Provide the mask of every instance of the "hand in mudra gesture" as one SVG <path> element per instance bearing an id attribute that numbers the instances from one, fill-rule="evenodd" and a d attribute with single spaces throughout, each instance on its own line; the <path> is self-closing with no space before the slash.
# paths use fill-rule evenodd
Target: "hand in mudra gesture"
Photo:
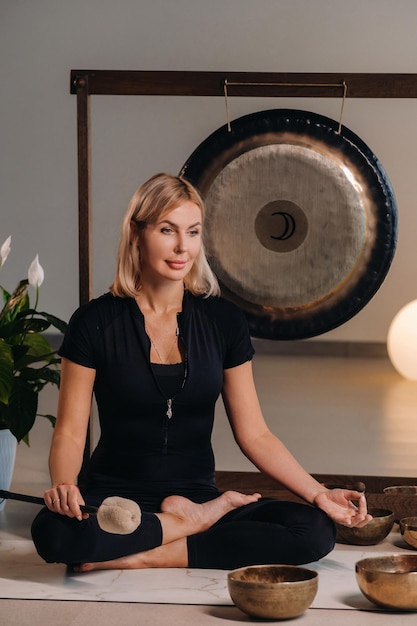
<path id="1" fill-rule="evenodd" d="M 337 488 L 335 489 L 329 489 L 320 493 L 315 497 L 314 504 L 323 510 L 334 522 L 351 527 L 363 527 L 373 518 L 367 511 L 367 505 L 364 493 L 353 490 L 341 489 Z"/>

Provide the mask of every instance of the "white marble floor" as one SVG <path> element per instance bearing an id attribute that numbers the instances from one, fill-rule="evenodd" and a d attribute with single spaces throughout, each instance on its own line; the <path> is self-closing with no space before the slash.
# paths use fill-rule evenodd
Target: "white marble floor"
<path id="1" fill-rule="evenodd" d="M 153 604 L 220 606 L 233 606 L 227 586 L 227 570 L 179 569 L 118 570 L 100 571 L 83 574 L 69 572 L 63 564 L 45 564 L 37 555 L 30 538 L 25 538 L 32 516 L 25 505 L 19 502 L 9 502 L 0 527 L 0 598 L 22 600 L 55 600 Z M 318 573 L 318 591 L 311 605 L 311 610 L 329 609 L 375 611 L 380 610 L 362 595 L 355 579 L 355 562 L 370 556 L 384 556 L 388 554 L 416 554 L 403 540 L 396 524 L 393 529 L 385 540 L 374 546 L 355 546 L 339 543 L 331 553 L 321 560 L 304 566 Z"/>
<path id="2" fill-rule="evenodd" d="M 401 380 L 386 359 L 317 357 L 266 357 L 255 363 L 255 374 L 267 417 L 274 413 L 273 396 L 264 390 L 277 388 L 278 382 L 269 376 L 268 359 L 273 358 L 280 371 L 279 392 L 280 421 L 272 426 L 310 472 L 347 474 L 417 476 L 417 383 Z M 216 625 L 252 621 L 233 606 L 152 604 L 142 603 L 19 600 L 0 600 L 0 623 L 9 626 L 35 626 L 52 623 L 58 626 L 82 625 L 100 622 L 104 626 L 121 623 L 125 626 L 170 624 L 174 626 L 186 624 Z M 32 434 L 30 448 L 19 446 L 12 490 L 39 495 L 47 483 L 47 449 L 50 436 L 49 425 L 39 423 Z M 416 614 L 313 608 L 295 621 L 306 626 L 366 626 L 392 624 L 403 626 L 416 623 Z M 0 540 L 15 537 L 23 540 L 29 538 L 29 506 L 16 503 L 0 515 Z M 234 449 L 231 454 L 228 440 L 223 431 L 217 429 L 213 435 L 219 469 L 250 469 Z M 53 412 L 56 399 L 52 393 L 42 398 L 42 412 Z"/>

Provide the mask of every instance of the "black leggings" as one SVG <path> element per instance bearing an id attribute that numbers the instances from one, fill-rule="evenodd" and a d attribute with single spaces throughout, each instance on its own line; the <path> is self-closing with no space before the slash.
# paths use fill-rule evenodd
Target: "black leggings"
<path id="1" fill-rule="evenodd" d="M 189 562 L 189 568 L 231 569 L 252 564 L 280 563 L 299 565 L 315 561 L 323 557 L 333 549 L 335 541 L 335 528 L 333 523 L 322 510 L 302 504 L 266 498 L 232 511 L 223 517 L 209 530 L 187 538 Z M 38 553 L 45 561 L 72 564 L 106 561 L 151 549 L 162 544 L 162 531 L 160 522 L 154 513 L 143 511 L 141 524 L 133 533 L 126 535 L 114 535 L 101 530 L 94 515 L 85 520 L 79 521 L 52 512 L 43 507 L 32 524 L 32 537 Z"/>

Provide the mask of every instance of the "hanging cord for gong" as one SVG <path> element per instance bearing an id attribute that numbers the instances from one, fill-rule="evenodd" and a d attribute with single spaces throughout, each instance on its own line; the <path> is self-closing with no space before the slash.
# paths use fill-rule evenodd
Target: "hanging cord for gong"
<path id="1" fill-rule="evenodd" d="M 229 82 L 225 79 L 223 87 L 225 102 L 228 132 L 231 132 L 230 112 L 228 98 L 228 86 L 278 86 L 289 87 L 293 86 L 298 87 L 339 87 L 343 89 L 341 108 L 337 133 L 341 134 L 342 121 L 346 97 L 347 97 L 347 86 L 346 82 L 332 84 L 330 83 L 286 83 L 240 82 Z"/>

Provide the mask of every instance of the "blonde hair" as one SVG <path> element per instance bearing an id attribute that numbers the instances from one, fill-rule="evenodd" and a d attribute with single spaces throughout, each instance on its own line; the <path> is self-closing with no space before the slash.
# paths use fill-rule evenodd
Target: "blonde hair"
<path id="1" fill-rule="evenodd" d="M 198 191 L 185 179 L 164 173 L 160 173 L 153 176 L 143 183 L 135 192 L 130 201 L 122 222 L 118 251 L 116 275 L 110 289 L 113 295 L 124 297 L 136 297 L 141 286 L 141 263 L 140 254 L 132 233 L 132 223 L 134 223 L 139 231 L 144 229 L 149 224 L 155 223 L 166 213 L 176 208 L 185 201 L 191 201 L 200 208 L 204 221 L 204 203 Z M 189 273 L 184 280 L 185 288 L 195 295 L 220 295 L 220 289 L 217 280 L 208 263 L 203 242 L 199 252 Z"/>

